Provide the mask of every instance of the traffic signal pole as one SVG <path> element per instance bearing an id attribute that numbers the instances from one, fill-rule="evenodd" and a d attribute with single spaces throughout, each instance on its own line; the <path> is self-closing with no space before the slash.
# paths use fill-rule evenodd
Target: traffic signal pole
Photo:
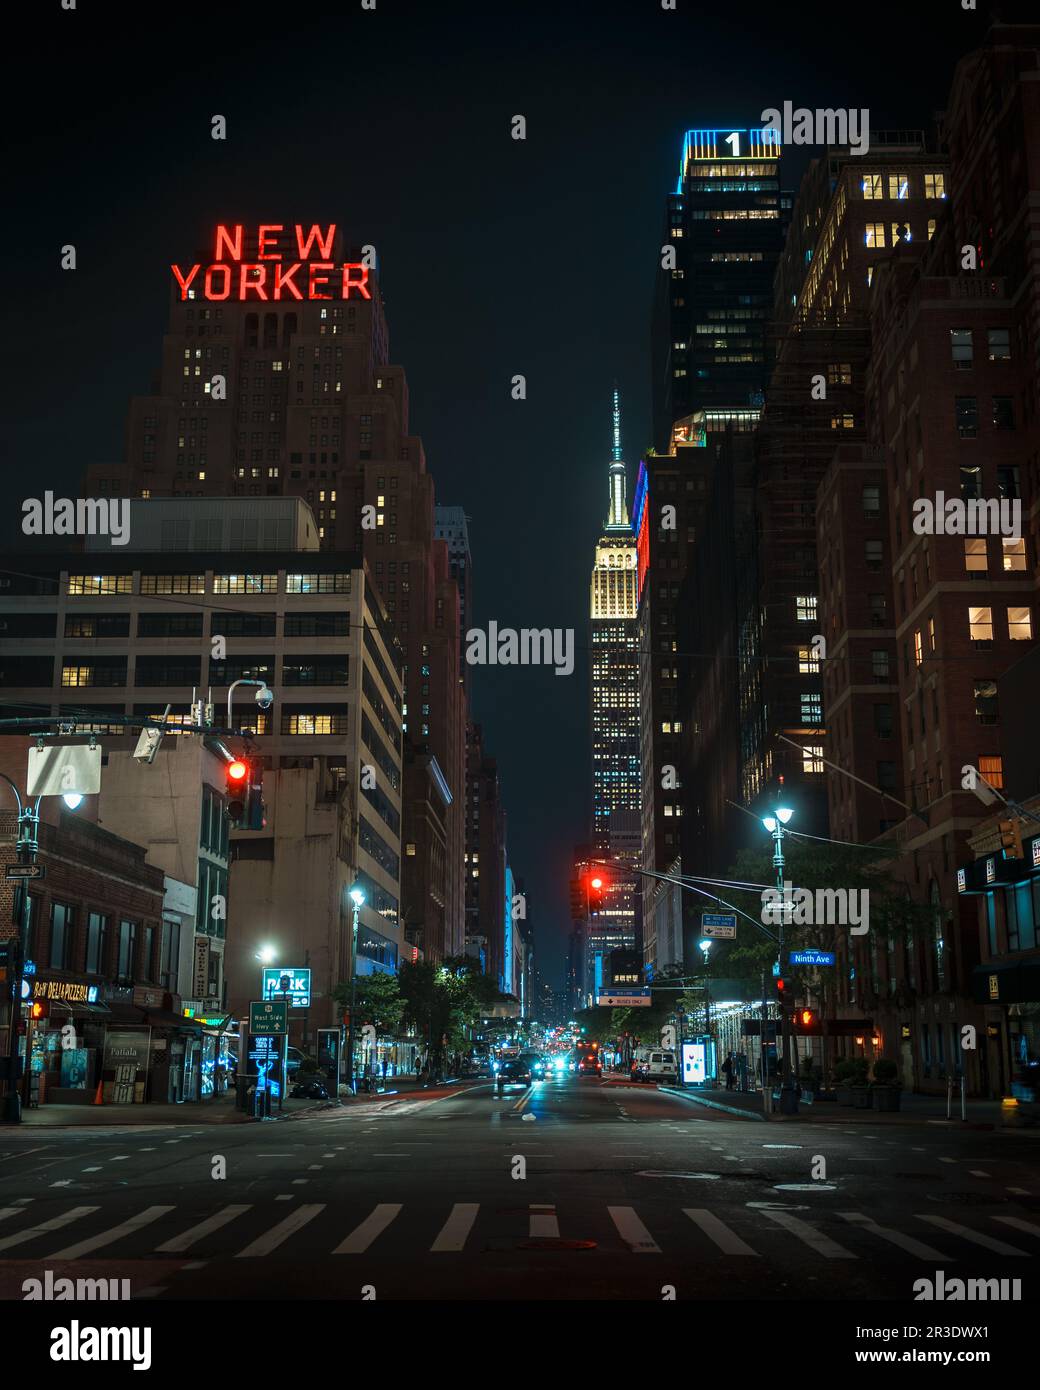
<path id="1" fill-rule="evenodd" d="M 28 954 L 31 917 L 31 905 L 27 878 L 21 881 L 21 916 L 16 954 L 8 971 L 10 983 L 10 1010 L 8 1066 L 3 1119 L 10 1123 L 21 1123 L 22 1109 L 17 1076 L 18 1046 L 22 985 L 26 960 Z M 0 777 L 9 785 L 15 796 L 18 810 L 18 830 L 17 855 L 19 864 L 35 866 L 37 862 L 40 795 L 31 806 L 24 802 L 16 785 L 6 774 L 0 773 Z M 26 1031 L 26 1071 L 31 1061 L 29 1029 Z"/>

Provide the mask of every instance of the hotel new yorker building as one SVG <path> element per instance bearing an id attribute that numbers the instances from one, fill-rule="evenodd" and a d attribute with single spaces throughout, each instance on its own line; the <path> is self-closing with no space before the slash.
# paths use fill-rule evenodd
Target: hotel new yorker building
<path id="1" fill-rule="evenodd" d="M 460 953 L 464 944 L 466 689 L 461 680 L 460 600 L 447 546 L 435 536 L 434 490 L 421 439 L 410 431 L 408 386 L 403 368 L 390 362 L 388 327 L 371 247 L 351 246 L 341 227 L 286 224 L 218 226 L 210 246 L 192 258 L 196 264 L 170 267 L 169 324 L 151 391 L 131 399 L 123 463 L 91 466 L 84 481 L 84 496 L 232 498 L 302 498 L 313 510 L 320 550 L 362 556 L 404 652 L 403 727 L 414 754 L 412 766 L 436 764 L 446 853 L 429 856 L 430 873 L 410 863 L 408 939 L 429 958 Z M 403 841 L 416 847 L 431 841 L 425 791 L 406 803 L 405 818 L 422 817 Z"/>

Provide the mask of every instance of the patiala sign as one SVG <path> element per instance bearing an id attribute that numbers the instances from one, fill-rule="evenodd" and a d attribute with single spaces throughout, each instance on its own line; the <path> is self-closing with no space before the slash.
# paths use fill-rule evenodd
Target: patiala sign
<path id="1" fill-rule="evenodd" d="M 371 299 L 368 283 L 369 267 L 365 262 L 334 263 L 331 258 L 337 225 L 303 227 L 294 223 L 291 238 L 283 224 L 258 225 L 256 260 L 245 260 L 243 224 L 217 225 L 214 262 L 204 267 L 199 263 L 183 268 L 175 264 L 170 266 L 178 285 L 180 301 L 199 298 L 210 301 L 247 300 L 250 294 L 262 301 L 296 300 Z"/>

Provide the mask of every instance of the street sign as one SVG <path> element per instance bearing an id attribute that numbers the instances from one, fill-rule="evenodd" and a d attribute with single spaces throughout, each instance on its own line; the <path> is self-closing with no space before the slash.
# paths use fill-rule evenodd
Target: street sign
<path id="1" fill-rule="evenodd" d="M 736 915 L 721 913 L 703 913 L 701 917 L 701 928 L 703 936 L 711 938 L 736 939 Z"/>
<path id="2" fill-rule="evenodd" d="M 272 967 L 263 969 L 262 990 L 265 1000 L 288 995 L 288 1001 L 293 1008 L 306 1008 L 310 1006 L 311 990 L 311 970 L 307 968 L 281 967 Z"/>
<path id="3" fill-rule="evenodd" d="M 632 989 L 604 990 L 597 995 L 597 1005 L 609 1007 L 651 1007 L 651 992 L 649 988 Z"/>
<path id="4" fill-rule="evenodd" d="M 253 1035 L 284 1036 L 287 1032 L 287 1003 L 283 1001 L 250 1001 L 249 1032 Z"/>
<path id="5" fill-rule="evenodd" d="M 809 949 L 801 951 L 797 951 L 789 953 L 789 961 L 790 965 L 813 966 L 833 966 L 835 962 L 835 953 Z"/>
<path id="6" fill-rule="evenodd" d="M 46 877 L 46 865 L 39 863 L 29 863 L 27 864 L 8 864 L 5 869 L 5 881 L 28 880 L 40 881 Z"/>
<path id="7" fill-rule="evenodd" d="M 101 784 L 102 751 L 100 745 L 96 744 L 92 747 L 87 745 L 53 745 L 40 748 L 30 747 L 28 757 L 27 796 L 70 794 L 92 795 L 100 792 Z"/>

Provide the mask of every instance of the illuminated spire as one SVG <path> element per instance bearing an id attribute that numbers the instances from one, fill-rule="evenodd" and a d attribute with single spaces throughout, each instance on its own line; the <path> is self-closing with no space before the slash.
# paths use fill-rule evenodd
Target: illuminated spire
<path id="1" fill-rule="evenodd" d="M 627 506 L 627 482 L 625 465 L 622 459 L 621 441 L 619 389 L 615 383 L 612 400 L 612 451 L 609 469 L 609 490 L 610 498 L 608 519 L 606 525 L 607 531 L 620 530 L 631 531 Z"/>

